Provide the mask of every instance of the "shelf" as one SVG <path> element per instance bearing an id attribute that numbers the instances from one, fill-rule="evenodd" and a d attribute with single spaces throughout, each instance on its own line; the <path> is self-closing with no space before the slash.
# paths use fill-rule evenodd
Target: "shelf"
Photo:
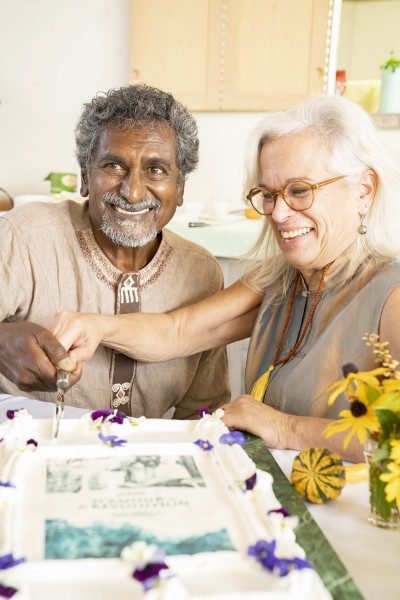
<path id="1" fill-rule="evenodd" d="M 400 129 L 400 113 L 374 113 L 370 115 L 379 129 Z"/>

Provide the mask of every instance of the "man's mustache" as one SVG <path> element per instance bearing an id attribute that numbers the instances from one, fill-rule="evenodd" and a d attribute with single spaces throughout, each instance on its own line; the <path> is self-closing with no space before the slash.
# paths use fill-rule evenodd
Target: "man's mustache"
<path id="1" fill-rule="evenodd" d="M 107 192 L 102 199 L 104 205 L 112 205 L 117 206 L 122 209 L 133 213 L 147 209 L 154 209 L 158 210 L 161 206 L 161 202 L 156 198 L 147 198 L 139 200 L 138 202 L 132 203 L 127 202 L 123 197 L 118 194 L 114 192 Z"/>

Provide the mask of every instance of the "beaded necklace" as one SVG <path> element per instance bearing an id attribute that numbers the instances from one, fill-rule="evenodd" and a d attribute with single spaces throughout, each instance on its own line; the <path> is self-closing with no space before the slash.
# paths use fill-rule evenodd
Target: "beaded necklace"
<path id="1" fill-rule="evenodd" d="M 321 294 L 322 286 L 328 269 L 332 263 L 330 263 L 323 268 L 318 288 L 306 322 L 298 340 L 294 346 L 285 357 L 278 359 L 292 315 L 297 286 L 300 276 L 298 271 L 293 283 L 293 288 L 290 300 L 287 317 L 281 334 L 278 342 L 273 360 L 270 366 L 264 374 L 260 376 L 252 387 L 249 393 L 252 396 L 258 401 L 262 401 L 268 385 L 270 374 L 276 365 L 286 363 L 296 352 L 303 341 L 310 324 Z"/>

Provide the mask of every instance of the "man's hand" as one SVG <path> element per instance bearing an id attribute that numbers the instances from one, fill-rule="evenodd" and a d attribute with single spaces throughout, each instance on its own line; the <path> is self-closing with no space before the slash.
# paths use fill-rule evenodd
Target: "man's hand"
<path id="1" fill-rule="evenodd" d="M 62 345 L 50 331 L 34 323 L 28 322 L 19 323 L 0 323 L 0 372 L 23 391 L 56 391 L 56 369 L 63 369 L 71 372 L 70 382 L 72 386 L 80 378 L 82 369 L 81 365 L 77 365 Z"/>

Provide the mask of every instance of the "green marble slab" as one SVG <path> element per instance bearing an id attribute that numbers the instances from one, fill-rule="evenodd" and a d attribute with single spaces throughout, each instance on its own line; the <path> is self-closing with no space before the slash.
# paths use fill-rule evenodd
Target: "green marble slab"
<path id="1" fill-rule="evenodd" d="M 262 440 L 246 433 L 247 444 L 243 447 L 259 469 L 269 472 L 274 480 L 273 486 L 275 495 L 281 504 L 292 514 L 299 516 L 300 524 L 296 531 L 296 538 L 298 542 L 306 552 L 307 557 L 331 594 L 334 600 L 364 600 L 364 597 L 347 571 L 340 559 L 327 540 L 308 510 L 300 495 L 296 492 Z"/>

